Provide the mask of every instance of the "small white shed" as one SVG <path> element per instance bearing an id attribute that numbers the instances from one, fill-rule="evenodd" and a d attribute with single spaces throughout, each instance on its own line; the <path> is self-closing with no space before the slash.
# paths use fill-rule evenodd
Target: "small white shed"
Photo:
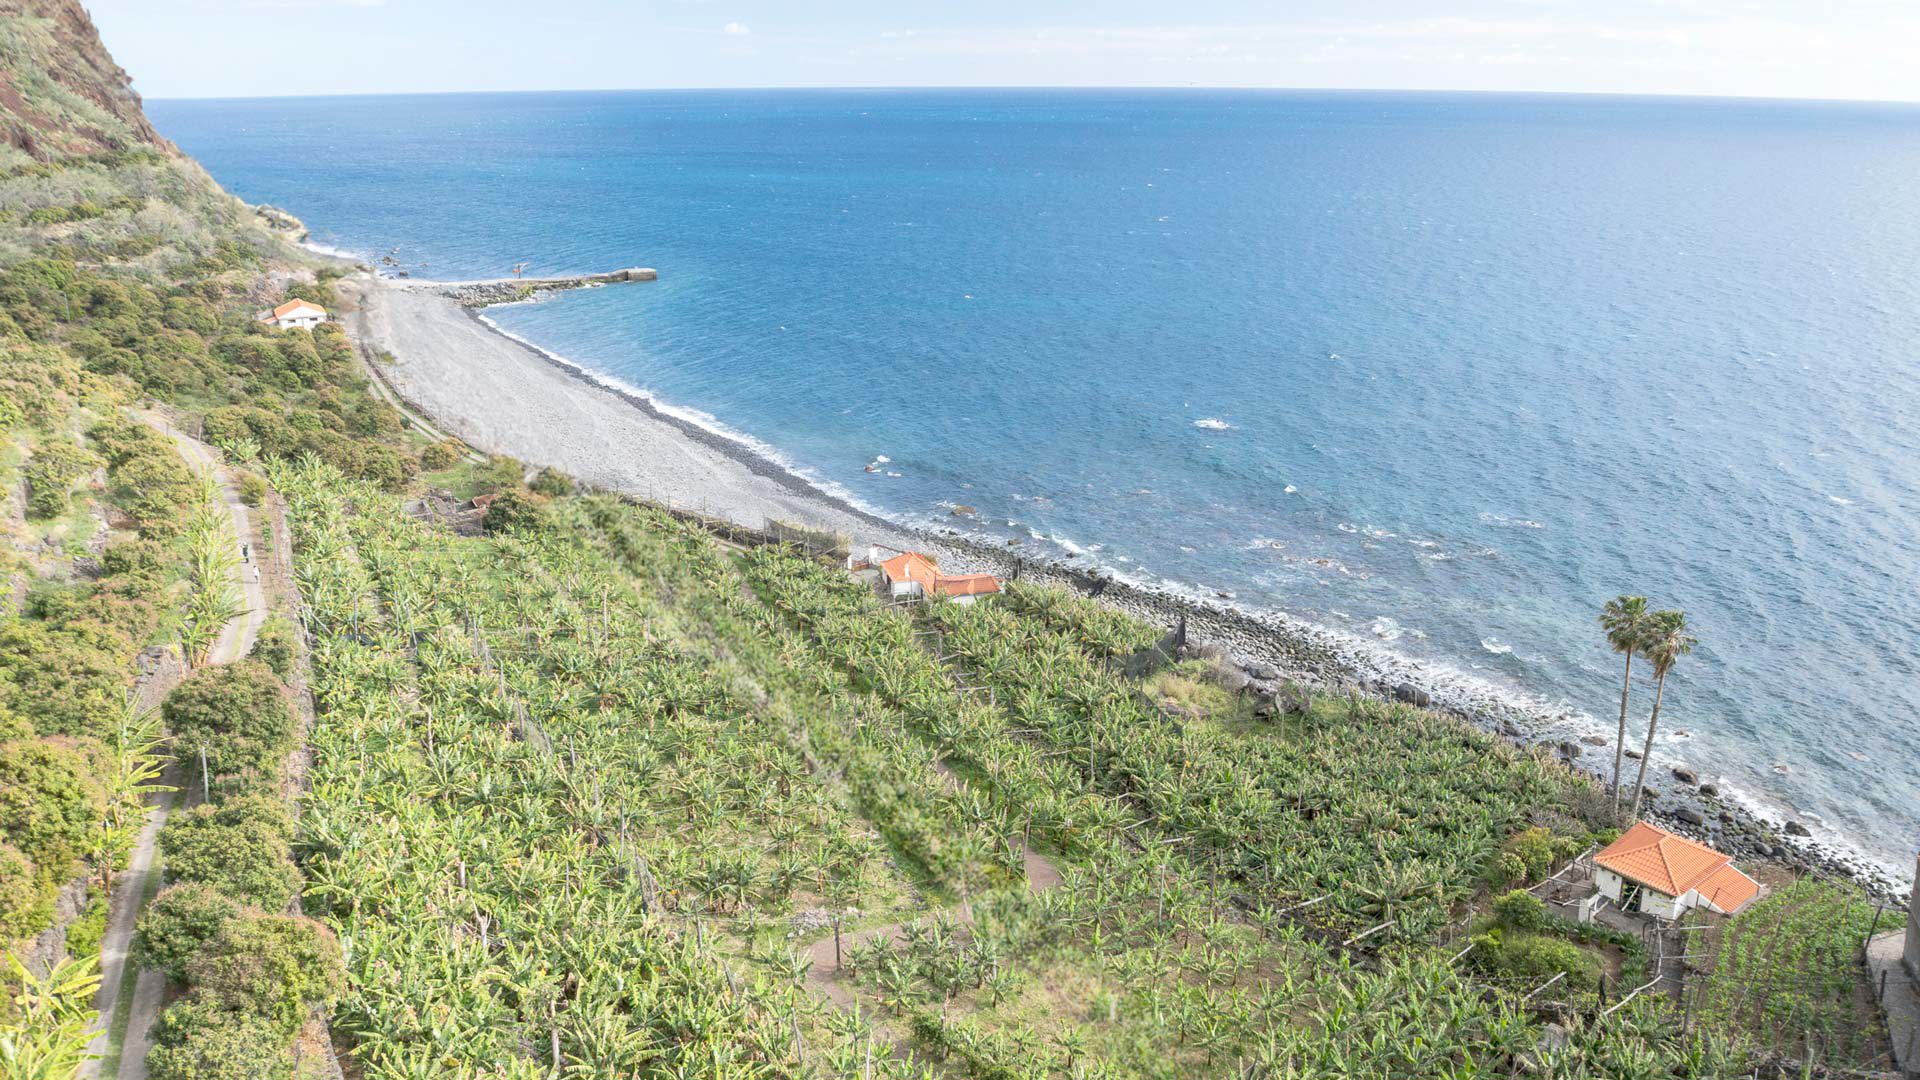
<path id="1" fill-rule="evenodd" d="M 1728 915 L 1737 914 L 1759 895 L 1760 885 L 1731 864 L 1731 856 L 1643 821 L 1635 823 L 1625 834 L 1593 857 L 1597 890 L 1625 911 L 1637 911 L 1666 920 L 1675 920 L 1697 907 Z"/>
<path id="2" fill-rule="evenodd" d="M 260 315 L 259 321 L 273 324 L 280 329 L 310 329 L 327 320 L 329 314 L 322 306 L 300 299 L 294 299 Z"/>

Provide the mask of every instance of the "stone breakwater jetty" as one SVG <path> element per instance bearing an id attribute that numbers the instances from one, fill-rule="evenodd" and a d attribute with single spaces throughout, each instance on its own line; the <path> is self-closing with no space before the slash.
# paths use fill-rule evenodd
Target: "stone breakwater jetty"
<path id="1" fill-rule="evenodd" d="M 550 277 L 516 277 L 454 282 L 415 280 L 390 280 L 386 283 L 392 287 L 409 291 L 428 292 L 454 300 L 464 307 L 477 309 L 498 304 L 526 301 L 540 294 L 629 282 L 647 282 L 657 280 L 658 272 L 653 268 L 635 267 L 601 273 Z"/>

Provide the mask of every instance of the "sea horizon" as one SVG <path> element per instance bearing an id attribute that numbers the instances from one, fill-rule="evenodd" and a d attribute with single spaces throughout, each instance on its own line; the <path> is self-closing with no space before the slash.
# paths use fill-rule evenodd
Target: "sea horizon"
<path id="1" fill-rule="evenodd" d="M 1920 161 L 1920 123 L 1888 123 L 1877 102 L 1467 92 L 1118 89 L 606 91 L 154 100 L 155 122 L 237 194 L 301 214 L 319 242 L 425 278 L 478 277 L 540 249 L 539 273 L 657 265 L 658 287 L 588 291 L 488 312 L 499 328 L 726 433 L 851 503 L 902 523 L 1073 558 L 1143 584 L 1289 614 L 1565 713 L 1569 732 L 1611 727 L 1619 677 L 1592 617 L 1617 592 L 1642 592 L 1695 614 L 1705 643 L 1669 684 L 1661 757 L 1834 833 L 1904 881 L 1904 835 L 1920 827 L 1911 669 L 1920 629 L 1896 582 L 1920 563 L 1910 470 L 1914 418 L 1889 405 L 1910 385 L 1916 282 L 1900 273 L 1900 166 Z M 1735 184 L 1774 220 L 1683 218 L 1694 194 Z M 1841 183 L 1848 210 L 1803 262 L 1792 225 Z M 927 408 L 879 389 L 898 375 L 933 399 L 959 385 L 961 408 Z M 407 119 L 358 106 L 380 98 L 435 99 L 446 109 Z M 553 106 L 511 116 L 462 104 L 533 97 Z M 1797 113 L 1846 113 L 1846 146 Z M 690 115 L 643 99 L 693 95 L 722 106 Z M 1792 165 L 1844 149 L 1835 177 Z M 1578 177 L 1551 187 L 1541 168 L 1568 156 Z M 866 116 L 876 94 L 909 115 Z M 794 289 L 786 270 L 806 265 L 814 290 Z M 1802 439 L 1842 409 L 1847 426 Z M 1199 97 L 1233 115 L 1181 108 Z M 1797 647 L 1833 641 L 1812 663 Z M 1636 686 L 1636 726 L 1652 694 Z M 1846 327 L 1866 333 L 1839 356 Z"/>

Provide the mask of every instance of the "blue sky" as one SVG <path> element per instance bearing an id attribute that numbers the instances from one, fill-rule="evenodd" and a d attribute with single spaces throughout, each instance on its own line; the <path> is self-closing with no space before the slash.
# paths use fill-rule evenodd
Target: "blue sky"
<path id="1" fill-rule="evenodd" d="M 279 94 L 686 87 L 995 85 L 1246 86 L 1566 91 L 1920 100 L 1920 0 L 1292 0 L 1163 0 L 1159 3 L 990 0 L 938 3 L 815 0 L 805 3 L 754 0 L 108 0 L 88 0 L 106 42 L 149 97 L 266 96 Z"/>

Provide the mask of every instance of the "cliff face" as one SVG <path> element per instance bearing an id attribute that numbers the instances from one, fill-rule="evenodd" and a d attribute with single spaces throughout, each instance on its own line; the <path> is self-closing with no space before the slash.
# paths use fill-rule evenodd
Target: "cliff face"
<path id="1" fill-rule="evenodd" d="M 139 96 L 132 91 L 128 74 L 110 57 L 80 0 L 0 0 L 0 136 L 9 152 L 5 156 L 48 160 L 107 151 L 153 148 L 173 154 L 175 148 L 157 133 L 145 116 Z"/>

